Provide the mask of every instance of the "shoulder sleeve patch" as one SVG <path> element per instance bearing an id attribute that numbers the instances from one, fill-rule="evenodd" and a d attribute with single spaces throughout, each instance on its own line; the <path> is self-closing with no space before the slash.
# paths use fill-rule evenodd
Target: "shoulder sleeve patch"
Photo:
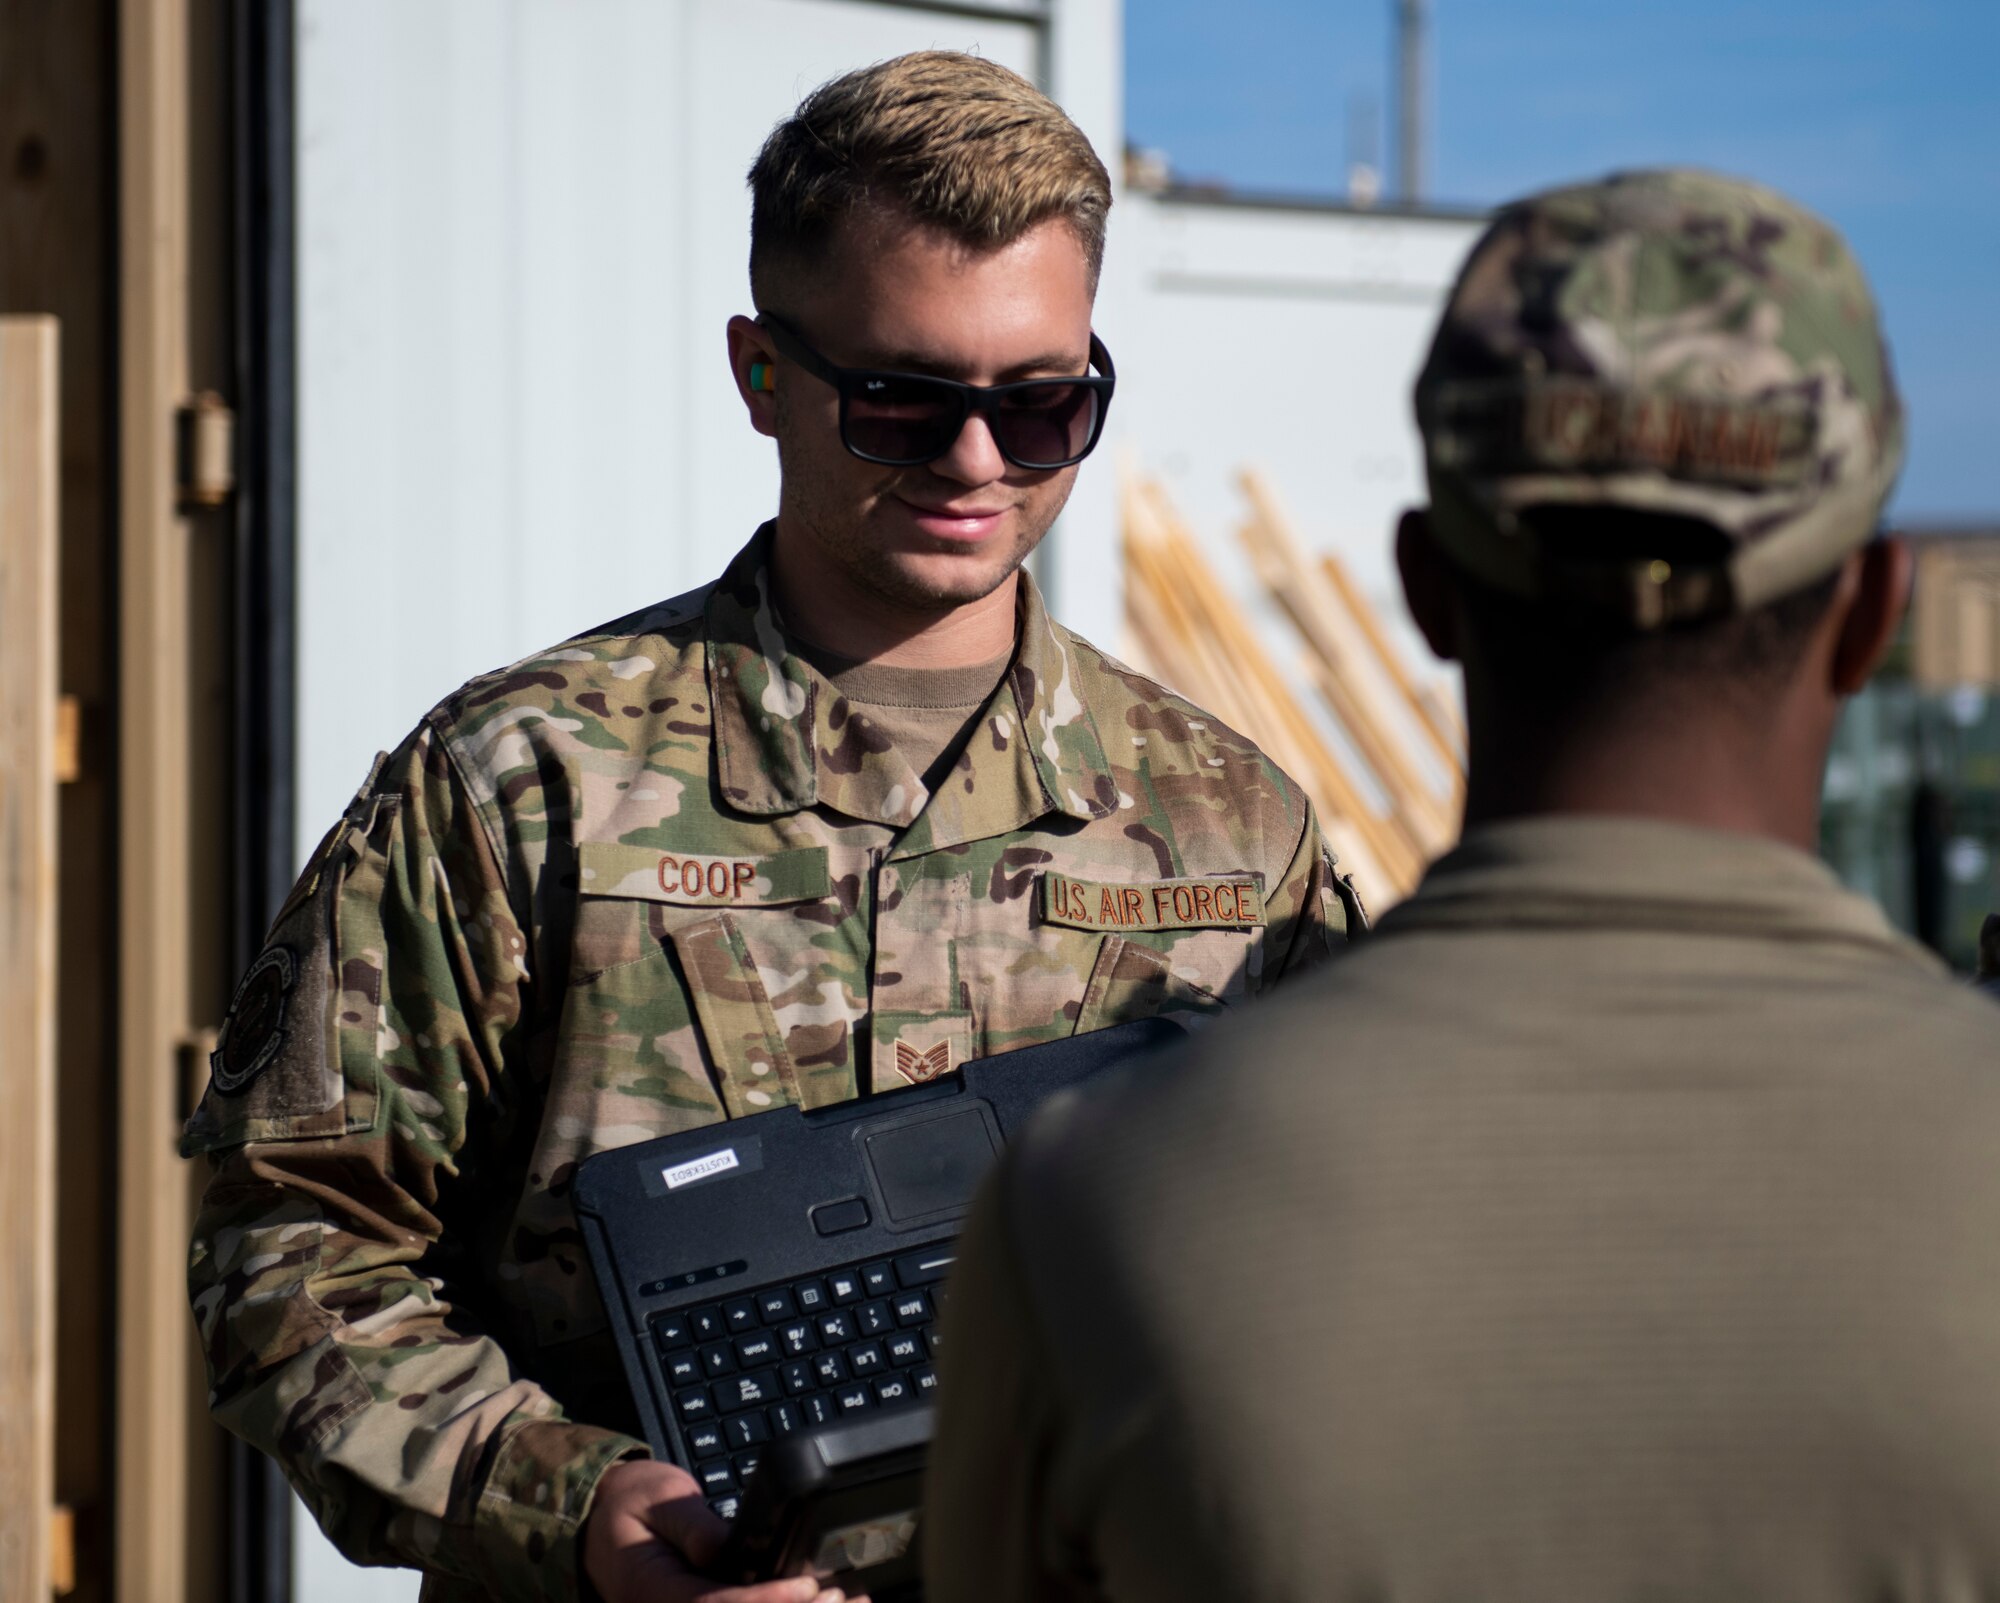
<path id="1" fill-rule="evenodd" d="M 280 924 L 239 985 L 211 1056 L 208 1089 L 183 1130 L 182 1151 L 186 1156 L 233 1147 L 255 1139 L 294 1139 L 339 1134 L 346 1128 L 342 1077 L 329 1045 L 327 966 L 333 961 L 331 927 L 339 876 L 323 874 L 317 892 L 298 903 Z"/>
<path id="2" fill-rule="evenodd" d="M 208 1090 L 182 1130 L 183 1156 L 223 1150 L 251 1141 L 321 1138 L 372 1124 L 376 1094 L 372 1064 L 341 1050 L 337 1016 L 366 1002 L 348 995 L 356 983 L 343 954 L 343 900 L 370 895 L 368 867 L 374 835 L 396 817 L 398 797 L 364 790 L 321 843 L 275 921 L 265 947 L 239 982 L 211 1056 Z"/>
<path id="3" fill-rule="evenodd" d="M 282 1050 L 287 1038 L 287 1012 L 299 975 L 297 956 L 290 946 L 281 942 L 270 944 L 248 970 L 235 993 L 210 1060 L 212 1086 L 219 1096 L 239 1096 Z"/>

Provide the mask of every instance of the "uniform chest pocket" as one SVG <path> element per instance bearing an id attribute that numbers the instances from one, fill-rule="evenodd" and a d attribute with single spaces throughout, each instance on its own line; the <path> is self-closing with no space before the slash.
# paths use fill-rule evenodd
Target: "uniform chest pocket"
<path id="1" fill-rule="evenodd" d="M 1182 1022 L 1223 1011 L 1229 1005 L 1225 996 L 1178 971 L 1170 955 L 1141 939 L 1108 933 L 1103 937 L 1086 986 L 1074 1033 L 1081 1034 L 1144 1018 L 1169 1017 Z"/>
<path id="2" fill-rule="evenodd" d="M 762 978 L 738 921 L 779 915 L 728 903 L 729 892 L 754 893 L 754 876 L 738 877 L 731 859 L 712 878 L 719 894 L 710 899 L 708 859 L 682 873 L 680 856 L 665 878 L 679 898 L 681 884 L 699 885 L 702 902 L 690 903 L 661 894 L 660 852 L 647 852 L 646 877 L 610 875 L 622 862 L 585 845 L 570 948 L 569 979 L 528 1180 L 510 1234 L 509 1297 L 543 1343 L 573 1340 L 602 1326 L 603 1313 L 594 1296 L 580 1293 L 577 1277 L 583 1270 L 568 1182 L 578 1165 L 597 1152 L 761 1112 L 798 1100 L 796 1076 Z"/>
<path id="3" fill-rule="evenodd" d="M 747 858 L 676 852 L 612 843 L 584 843 L 579 850 L 579 890 L 563 1061 L 596 1061 L 599 1075 L 637 1072 L 640 1086 L 707 1118 L 738 1117 L 799 1099 L 797 1078 L 762 977 L 743 934 L 741 918 L 774 916 L 762 910 L 823 899 L 829 888 L 825 850 L 805 847 Z M 707 1120 L 699 1117 L 667 1127 L 687 1129 Z"/>
<path id="4" fill-rule="evenodd" d="M 727 1116 L 719 1083 L 661 907 L 642 901 L 584 896 L 577 905 L 571 969 L 551 1087 L 552 1111 L 583 1157 L 596 1150 L 710 1123 Z"/>
<path id="5" fill-rule="evenodd" d="M 1231 875 L 1135 882 L 1085 880 L 1052 871 L 1043 875 L 1037 890 L 1042 923 L 1069 931 L 1101 933 L 1074 1027 L 1079 1034 L 1153 1016 L 1177 1017 L 1183 1022 L 1220 1011 L 1251 988 L 1262 962 L 1265 928 L 1261 881 L 1254 876 Z"/>

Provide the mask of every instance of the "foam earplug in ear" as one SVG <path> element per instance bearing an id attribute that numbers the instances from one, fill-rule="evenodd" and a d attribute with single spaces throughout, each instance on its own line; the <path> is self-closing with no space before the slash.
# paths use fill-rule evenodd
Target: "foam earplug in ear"
<path id="1" fill-rule="evenodd" d="M 752 363 L 749 381 L 751 390 L 769 392 L 775 390 L 775 377 L 772 365 L 765 363 Z"/>

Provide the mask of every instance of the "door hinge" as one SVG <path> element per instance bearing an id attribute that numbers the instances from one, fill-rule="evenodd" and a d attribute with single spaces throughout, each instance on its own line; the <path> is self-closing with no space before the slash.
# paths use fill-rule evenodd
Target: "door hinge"
<path id="1" fill-rule="evenodd" d="M 48 1557 L 49 1589 L 55 1597 L 67 1596 L 76 1589 L 75 1535 L 75 1518 L 73 1509 L 66 1505 L 57 1505 L 50 1514 Z"/>
<path id="2" fill-rule="evenodd" d="M 226 504 L 235 487 L 234 466 L 233 412 L 223 398 L 213 391 L 203 391 L 183 403 L 177 413 L 178 488 L 181 505 L 186 510 L 212 509 Z"/>
<path id="3" fill-rule="evenodd" d="M 55 759 L 55 778 L 59 784 L 75 783 L 81 776 L 83 764 L 82 751 L 83 744 L 81 703 L 76 695 L 65 693 L 58 696 L 56 708 Z"/>

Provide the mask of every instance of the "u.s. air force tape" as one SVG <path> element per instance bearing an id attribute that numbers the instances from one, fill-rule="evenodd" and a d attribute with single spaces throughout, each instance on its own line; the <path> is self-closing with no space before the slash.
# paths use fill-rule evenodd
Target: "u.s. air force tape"
<path id="1" fill-rule="evenodd" d="M 1208 928 L 1245 929 L 1266 923 L 1260 885 L 1249 877 L 1178 878 L 1119 884 L 1083 880 L 1048 871 L 1040 877 L 1040 909 L 1043 922 L 1086 930 L 1174 930 Z"/>

